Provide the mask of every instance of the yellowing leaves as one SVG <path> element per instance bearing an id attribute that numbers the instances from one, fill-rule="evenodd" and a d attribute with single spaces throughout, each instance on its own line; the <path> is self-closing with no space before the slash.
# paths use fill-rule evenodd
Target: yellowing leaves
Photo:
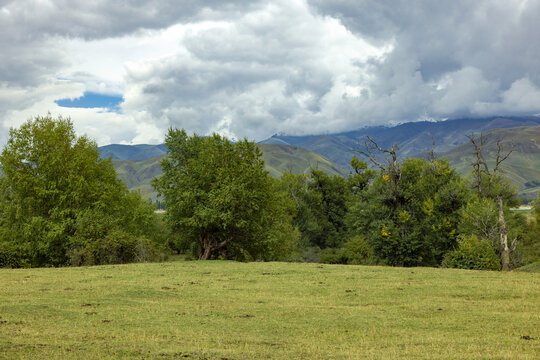
<path id="1" fill-rule="evenodd" d="M 423 202 L 422 207 L 422 211 L 428 216 L 432 216 L 434 211 L 434 202 L 432 198 L 429 198 Z"/>
<path id="2" fill-rule="evenodd" d="M 403 223 L 405 223 L 409 221 L 411 217 L 411 216 L 406 210 L 402 210 L 398 215 L 399 220 Z"/>
<path id="3" fill-rule="evenodd" d="M 391 235 L 391 233 L 388 228 L 384 225 L 383 226 L 381 230 L 381 235 L 386 238 L 389 238 Z"/>

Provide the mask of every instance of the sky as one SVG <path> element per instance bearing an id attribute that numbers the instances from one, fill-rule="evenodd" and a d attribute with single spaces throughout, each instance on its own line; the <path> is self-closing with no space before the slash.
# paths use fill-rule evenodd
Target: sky
<path id="1" fill-rule="evenodd" d="M 114 144 L 162 143 L 169 127 L 185 128 L 189 132 L 204 135 L 216 132 L 231 138 L 244 138 L 260 141 L 276 133 L 301 135 L 333 133 L 377 125 L 391 125 L 411 121 L 499 115 L 540 115 L 540 0 L 460 0 L 444 1 L 422 0 L 278 0 L 274 1 L 218 0 L 124 0 L 0 0 L 0 146 L 5 145 L 9 130 L 38 115 L 70 116 L 79 135 L 86 134 L 101 145 Z"/>

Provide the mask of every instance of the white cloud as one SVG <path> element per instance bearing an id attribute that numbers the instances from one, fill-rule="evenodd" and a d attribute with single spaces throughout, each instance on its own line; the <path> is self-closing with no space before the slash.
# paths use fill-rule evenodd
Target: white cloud
<path id="1" fill-rule="evenodd" d="M 161 142 L 169 126 L 185 127 L 189 132 L 206 134 L 215 131 L 226 135 L 260 140 L 276 132 L 317 133 L 344 131 L 367 125 L 384 124 L 428 118 L 438 119 L 456 116 L 481 116 L 495 114 L 532 114 L 540 112 L 540 24 L 540 1 L 470 1 L 434 2 L 430 0 L 394 1 L 304 0 L 264 2 L 240 1 L 147 1 L 133 0 L 125 2 L 62 0 L 47 1 L 20 0 L 3 2 L 0 13 L 0 102 L 0 146 L 10 126 L 17 126 L 30 117 L 50 113 L 71 116 L 79 132 L 88 134 L 102 144 L 113 142 L 134 143 Z M 86 91 L 123 95 L 120 114 L 97 109 L 59 108 L 53 100 L 80 97 Z"/>
<path id="2" fill-rule="evenodd" d="M 303 1 L 274 3 L 250 13 L 228 24 L 220 24 L 200 31 L 187 33 L 182 42 L 187 52 L 169 58 L 130 65 L 126 83 L 128 89 L 134 90 L 133 96 L 126 96 L 125 113 L 144 106 L 158 122 L 177 126 L 204 133 L 217 129 L 225 117 L 230 124 L 228 128 L 234 135 L 260 139 L 282 130 L 300 132 L 328 131 L 330 126 L 335 130 L 346 130 L 350 125 L 348 115 L 338 111 L 353 89 L 361 90 L 358 82 L 370 75 L 355 64 L 382 57 L 391 47 L 387 46 L 379 48 L 352 34 L 336 19 L 313 14 Z"/>
<path id="3" fill-rule="evenodd" d="M 462 112 L 464 116 L 473 114 L 478 103 L 488 102 L 497 100 L 497 94 L 498 84 L 485 79 L 481 70 L 471 67 L 465 67 L 457 71 L 446 74 L 437 85 L 438 91 L 442 95 L 434 101 L 432 108 L 432 112 L 436 114 L 458 114 Z"/>

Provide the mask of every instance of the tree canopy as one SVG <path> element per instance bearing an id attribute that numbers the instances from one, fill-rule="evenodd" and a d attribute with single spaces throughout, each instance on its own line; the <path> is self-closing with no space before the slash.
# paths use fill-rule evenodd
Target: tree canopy
<path id="1" fill-rule="evenodd" d="M 49 115 L 29 120 L 19 128 L 10 130 L 9 139 L 0 156 L 0 162 L 3 172 L 0 182 L 0 252 L 10 254 L 11 266 L 54 266 L 67 264 L 75 259 L 69 257 L 76 251 L 79 263 L 94 263 L 96 259 L 90 259 L 89 241 L 108 237 L 114 229 L 131 238 L 143 235 L 152 225 L 153 209 L 136 194 L 128 192 L 126 187 L 117 177 L 111 161 L 100 158 L 96 143 L 85 136 L 77 137 L 70 119 L 59 118 L 55 119 Z M 93 237 L 88 234 L 89 229 L 82 220 L 91 218 L 109 226 L 102 226 L 102 232 Z M 115 262 L 129 261 L 121 256 Z"/>
<path id="2" fill-rule="evenodd" d="M 422 159 L 407 159 L 401 164 L 392 162 L 378 174 L 369 187 L 359 194 L 359 198 L 352 207 L 348 217 L 351 229 L 365 236 L 377 257 L 383 262 L 391 265 L 410 266 L 428 265 L 437 266 L 442 260 L 444 253 L 456 245 L 456 230 L 459 219 L 459 210 L 466 202 L 467 190 L 459 175 L 446 160 L 427 161 Z"/>
<path id="3" fill-rule="evenodd" d="M 162 162 L 163 174 L 154 181 L 154 186 L 163 198 L 167 210 L 166 217 L 174 232 L 178 233 L 198 254 L 199 259 L 209 259 L 219 257 L 243 260 L 266 259 L 277 259 L 289 251 L 296 237 L 290 222 L 294 209 L 289 199 L 278 192 L 275 182 L 263 168 L 262 154 L 253 142 L 245 140 L 233 143 L 217 134 L 207 137 L 195 135 L 189 137 L 184 130 L 170 129 L 166 137 L 167 155 Z"/>
<path id="4" fill-rule="evenodd" d="M 510 268 L 538 260 L 540 212 L 538 201 L 529 222 L 509 207 L 517 204 L 515 193 L 499 171 L 501 164 L 511 153 L 503 153 L 499 141 L 494 167 L 489 167 L 482 151 L 482 138 L 471 138 L 476 156 L 471 176 L 464 179 L 443 159 L 436 159 L 432 150 L 430 160 L 397 157 L 397 145 L 385 150 L 369 137 L 360 153 L 368 158 L 377 170 L 369 169 L 367 162 L 352 158 L 350 177 L 332 176 L 313 168 L 306 174 L 283 173 L 281 179 L 272 179 L 265 170 L 261 152 L 255 143 L 245 140 L 233 142 L 217 134 L 210 136 L 188 135 L 185 130 L 170 129 L 166 137 L 167 156 L 162 161 L 162 175 L 153 181 L 166 214 L 158 218 L 151 203 L 142 199 L 139 193 L 128 191 L 126 185 L 118 179 L 111 160 L 101 158 L 96 143 L 85 136 L 76 136 L 71 120 L 47 116 L 30 119 L 20 127 L 10 130 L 9 139 L 0 156 L 0 267 L 88 265 L 160 259 L 166 251 L 189 251 L 200 259 L 267 260 L 296 260 L 356 264 L 384 264 L 398 266 L 439 266 L 481 269 Z"/>
<path id="5" fill-rule="evenodd" d="M 294 222 L 300 231 L 303 245 L 315 247 L 322 249 L 340 246 L 344 241 L 346 229 L 344 221 L 347 210 L 347 204 L 350 193 L 347 180 L 339 176 L 331 176 L 319 170 L 311 169 L 309 174 L 294 174 L 286 172 L 281 176 L 282 187 L 294 201 L 297 211 Z"/>

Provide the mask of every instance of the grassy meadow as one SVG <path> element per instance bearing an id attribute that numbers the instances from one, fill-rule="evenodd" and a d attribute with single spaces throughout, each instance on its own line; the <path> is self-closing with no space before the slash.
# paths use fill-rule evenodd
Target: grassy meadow
<path id="1" fill-rule="evenodd" d="M 540 274 L 523 272 L 506 273 L 424 268 L 397 268 L 284 263 L 244 263 L 217 261 L 197 262 L 175 262 L 72 268 L 0 269 L 0 359 L 347 359 L 537 359 L 540 353 Z"/>

